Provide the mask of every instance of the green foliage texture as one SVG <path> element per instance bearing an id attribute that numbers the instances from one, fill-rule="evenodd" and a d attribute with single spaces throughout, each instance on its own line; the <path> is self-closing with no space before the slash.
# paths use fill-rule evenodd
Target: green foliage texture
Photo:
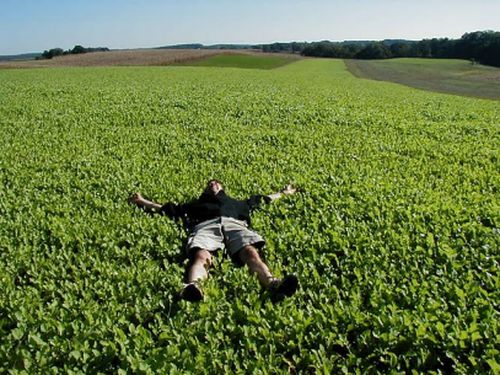
<path id="1" fill-rule="evenodd" d="M 211 67 L 231 67 L 238 68 L 261 69 L 274 69 L 285 65 L 294 61 L 289 55 L 279 56 L 246 55 L 228 54 L 229 55 L 222 54 L 213 56 L 201 60 L 184 63 L 184 65 L 189 65 Z"/>
<path id="2" fill-rule="evenodd" d="M 499 102 L 424 92 L 390 83 L 361 80 L 349 74 L 340 60 L 303 60 L 275 70 L 223 69 L 196 67 L 86 68 L 0 71 L 0 373 L 38 373 L 291 373 L 442 372 L 473 373 L 498 372 L 499 270 Z M 254 193 L 272 193 L 290 181 L 305 191 L 272 203 L 254 214 L 254 228 L 267 238 L 266 260 L 277 275 L 294 272 L 300 277 L 301 288 L 294 297 L 273 305 L 245 268 L 237 268 L 221 255 L 204 286 L 206 301 L 196 305 L 173 299 L 182 284 L 183 262 L 178 258 L 185 235 L 181 226 L 165 217 L 152 217 L 128 205 L 125 198 L 135 190 L 158 201 L 183 202 L 197 197 L 205 181 L 213 176 L 224 182 L 230 195 L 242 199 Z"/>

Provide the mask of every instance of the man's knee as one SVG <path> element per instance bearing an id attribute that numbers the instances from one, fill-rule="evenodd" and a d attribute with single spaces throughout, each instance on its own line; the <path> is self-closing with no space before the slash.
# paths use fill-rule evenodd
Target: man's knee
<path id="1" fill-rule="evenodd" d="M 261 261 L 261 259 L 258 251 L 255 247 L 251 245 L 247 245 L 242 248 L 239 253 L 240 259 L 243 263 L 247 264 L 251 262 L 257 262 Z"/>
<path id="2" fill-rule="evenodd" d="M 201 264 L 205 266 L 205 268 L 211 267 L 212 263 L 212 257 L 210 251 L 203 249 L 199 249 L 194 253 L 193 258 L 192 260 L 193 264 Z"/>

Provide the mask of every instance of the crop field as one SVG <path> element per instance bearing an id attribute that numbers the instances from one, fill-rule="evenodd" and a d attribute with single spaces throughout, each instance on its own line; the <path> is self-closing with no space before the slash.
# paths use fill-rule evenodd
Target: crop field
<path id="1" fill-rule="evenodd" d="M 294 55 L 262 54 L 256 54 L 252 55 L 248 54 L 228 54 L 224 55 L 217 55 L 193 61 L 188 61 L 182 64 L 186 65 L 212 67 L 230 67 L 239 68 L 262 69 L 275 69 L 295 61 L 300 58 Z"/>
<path id="2" fill-rule="evenodd" d="M 97 52 L 59 56 L 50 59 L 18 61 L 0 61 L 0 69 L 19 68 L 56 67 L 84 67 L 107 66 L 158 66 L 171 65 L 189 61 L 194 61 L 216 55 L 224 55 L 234 53 L 230 50 L 212 50 L 190 49 L 133 49 L 131 50 L 118 50 L 102 52 Z"/>
<path id="3" fill-rule="evenodd" d="M 500 100 L 500 68 L 475 64 L 465 60 L 443 59 L 402 58 L 383 60 L 345 60 L 350 72 L 358 77 L 399 83 L 420 89 L 466 96 Z"/>
<path id="4" fill-rule="evenodd" d="M 498 373 L 499 369 L 499 139 L 500 109 L 499 102 L 426 92 L 390 83 L 354 78 L 340 60 L 306 59 L 272 70 L 199 67 L 118 67 L 0 70 L 0 373 L 22 374 L 89 373 L 253 373 Z M 304 190 L 263 207 L 253 215 L 253 227 L 266 238 L 265 258 L 276 275 L 298 274 L 301 289 L 293 296 L 274 305 L 245 268 L 236 268 L 220 253 L 204 286 L 205 301 L 197 304 L 176 300 L 186 261 L 180 258 L 185 234 L 180 224 L 165 217 L 150 216 L 126 203 L 130 192 L 137 191 L 159 202 L 184 202 L 197 197 L 208 178 L 222 179 L 230 195 L 243 199 L 254 193 L 272 193 L 291 181 Z"/>

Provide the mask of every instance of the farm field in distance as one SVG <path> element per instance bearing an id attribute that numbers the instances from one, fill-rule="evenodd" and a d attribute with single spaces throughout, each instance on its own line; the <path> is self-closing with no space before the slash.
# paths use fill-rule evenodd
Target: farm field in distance
<path id="1" fill-rule="evenodd" d="M 256 54 L 252 55 L 246 54 L 227 54 L 225 55 L 219 55 L 211 56 L 194 61 L 188 61 L 182 64 L 185 65 L 199 66 L 212 67 L 230 67 L 239 68 L 262 69 L 274 69 L 285 65 L 295 61 L 301 57 L 289 54 Z"/>
<path id="2" fill-rule="evenodd" d="M 499 302 L 499 137 L 500 109 L 497 101 L 428 92 L 390 83 L 354 78 L 341 60 L 305 59 L 274 69 L 215 69 L 211 67 L 109 67 L 0 70 L 0 179 L 2 190 L 0 208 L 0 373 L 25 373 L 355 373 L 393 372 L 498 373 Z M 181 286 L 185 261 L 179 261 L 184 235 L 181 225 L 164 217 L 152 217 L 127 204 L 127 196 L 136 190 L 157 201 L 185 202 L 198 196 L 206 180 L 216 177 L 224 182 L 230 195 L 242 199 L 254 193 L 270 194 L 291 181 L 304 191 L 267 205 L 253 214 L 253 227 L 267 239 L 266 258 L 275 274 L 297 273 L 301 287 L 295 296 L 273 305 L 246 269 L 235 267 L 220 254 L 204 288 L 206 299 L 200 304 L 173 301 Z"/>
<path id="3" fill-rule="evenodd" d="M 58 56 L 51 59 L 29 60 L 12 60 L 0 61 L 0 69 L 25 68 L 75 67 L 129 66 L 157 66 L 180 65 L 230 67 L 262 69 L 273 69 L 302 58 L 298 55 L 271 53 L 264 53 L 253 50 L 207 49 L 133 49 L 129 50 L 115 50 L 103 52 L 96 52 Z"/>
<path id="4" fill-rule="evenodd" d="M 400 83 L 408 86 L 426 90 L 466 96 L 500 100 L 500 68 L 475 64 L 465 60 L 409 58 L 398 58 L 385 60 L 346 60 L 346 64 L 351 73 L 361 78 L 365 78 Z"/>
<path id="5" fill-rule="evenodd" d="M 193 61 L 211 56 L 230 54 L 235 52 L 228 50 L 212 50 L 190 49 L 133 49 L 131 50 L 117 50 L 102 52 L 96 52 L 61 56 L 57 56 L 51 59 L 16 61 L 0 61 L 0 69 L 19 68 L 67 67 L 118 66 L 158 66 L 171 65 L 188 61 Z"/>

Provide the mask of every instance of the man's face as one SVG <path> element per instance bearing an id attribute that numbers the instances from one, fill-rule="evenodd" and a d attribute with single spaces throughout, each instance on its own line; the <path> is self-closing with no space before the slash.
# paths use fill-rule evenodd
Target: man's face
<path id="1" fill-rule="evenodd" d="M 210 180 L 207 184 L 206 189 L 205 187 L 205 192 L 209 194 L 216 195 L 222 190 L 223 190 L 222 184 L 219 181 L 215 180 Z"/>

